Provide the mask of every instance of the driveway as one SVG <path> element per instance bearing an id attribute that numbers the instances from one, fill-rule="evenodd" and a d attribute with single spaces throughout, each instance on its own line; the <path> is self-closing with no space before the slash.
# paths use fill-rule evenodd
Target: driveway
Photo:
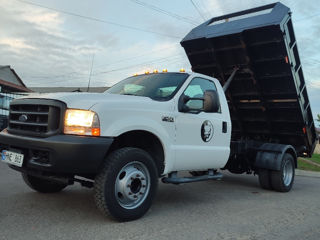
<path id="1" fill-rule="evenodd" d="M 0 162 L 0 239 L 33 239 L 78 239 L 129 239 L 133 240 L 138 239 L 190 239 L 194 240 L 213 239 L 320 239 L 320 178 L 297 176 L 292 191 L 288 193 L 279 193 L 260 189 L 257 177 L 250 175 L 232 175 L 227 172 L 222 181 L 211 181 L 180 185 L 170 185 L 160 184 L 157 197 L 151 209 L 143 218 L 133 222 L 119 223 L 103 217 L 96 209 L 93 200 L 92 190 L 83 188 L 78 185 L 71 186 L 61 193 L 45 195 L 34 192 L 24 184 L 19 174 Z"/>

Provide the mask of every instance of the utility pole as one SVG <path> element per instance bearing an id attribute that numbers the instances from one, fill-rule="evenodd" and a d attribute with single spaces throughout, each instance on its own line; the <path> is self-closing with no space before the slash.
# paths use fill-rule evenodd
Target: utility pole
<path id="1" fill-rule="evenodd" d="M 92 73 L 93 66 L 95 54 L 93 54 L 91 66 L 89 78 L 87 90 L 88 93 L 89 91 L 90 85 Z"/>

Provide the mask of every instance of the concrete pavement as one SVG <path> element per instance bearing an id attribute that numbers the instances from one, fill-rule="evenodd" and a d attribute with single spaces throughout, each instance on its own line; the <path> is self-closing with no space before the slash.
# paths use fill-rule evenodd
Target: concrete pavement
<path id="1" fill-rule="evenodd" d="M 78 185 L 71 186 L 61 193 L 44 195 L 34 192 L 24 184 L 19 174 L 0 162 L 0 239 L 10 240 L 27 239 L 56 239 L 129 239 L 133 240 L 137 239 L 190 239 L 194 240 L 213 239 L 320 239 L 320 190 L 319 192 L 320 178 L 306 177 L 297 176 L 292 191 L 288 193 L 280 193 L 260 189 L 256 176 L 238 175 L 227 174 L 221 181 L 211 181 L 180 185 L 181 186 L 160 184 L 157 197 L 151 209 L 143 218 L 136 221 L 125 223 L 119 223 L 103 217 L 94 206 L 92 189 L 82 188 Z"/>

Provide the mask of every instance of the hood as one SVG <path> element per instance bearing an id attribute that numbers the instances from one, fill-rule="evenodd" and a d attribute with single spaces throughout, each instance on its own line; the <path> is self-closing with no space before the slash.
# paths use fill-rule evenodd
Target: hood
<path id="1" fill-rule="evenodd" d="M 37 94 L 32 94 L 25 98 L 49 99 L 61 101 L 67 104 L 68 109 L 69 108 L 84 109 L 88 109 L 92 108 L 95 104 L 104 102 L 117 103 L 149 103 L 154 101 L 147 97 L 134 96 L 126 95 L 111 94 L 103 93 L 82 93 L 77 92 L 73 93 L 67 92 L 65 93 L 59 93 Z"/>

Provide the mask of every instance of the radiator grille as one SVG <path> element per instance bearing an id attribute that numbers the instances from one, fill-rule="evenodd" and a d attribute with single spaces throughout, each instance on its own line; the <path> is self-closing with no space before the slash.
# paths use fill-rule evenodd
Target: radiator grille
<path id="1" fill-rule="evenodd" d="M 38 100 L 38 104 L 34 104 L 35 100 L 24 99 L 23 103 L 21 100 L 20 100 L 11 104 L 10 108 L 9 119 L 9 124 L 8 131 L 14 133 L 23 135 L 42 136 L 52 135 L 58 131 L 60 127 L 61 115 L 62 109 L 61 104 L 56 104 L 52 105 L 48 104 L 48 100 L 43 100 L 44 102 L 40 99 Z"/>

